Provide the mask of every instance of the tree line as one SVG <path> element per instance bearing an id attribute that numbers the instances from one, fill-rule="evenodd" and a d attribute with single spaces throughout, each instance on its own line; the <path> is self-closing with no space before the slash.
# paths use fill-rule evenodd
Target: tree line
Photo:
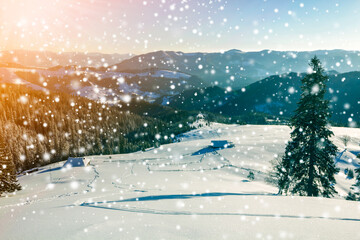
<path id="1" fill-rule="evenodd" d="M 161 119 L 134 114 L 130 110 L 104 104 L 81 97 L 68 95 L 63 93 L 54 93 L 32 90 L 16 85 L 1 85 L 0 90 L 0 136 L 6 143 L 7 148 L 10 152 L 15 166 L 18 172 L 65 159 L 69 156 L 76 156 L 125 153 L 148 148 L 156 145 L 173 141 L 172 136 L 191 129 L 187 124 L 188 118 L 179 114 L 176 119 L 173 115 L 177 113 L 174 110 L 172 114 L 165 114 Z M 162 137 L 156 139 L 157 134 Z M 167 118 L 171 115 L 171 121 Z"/>

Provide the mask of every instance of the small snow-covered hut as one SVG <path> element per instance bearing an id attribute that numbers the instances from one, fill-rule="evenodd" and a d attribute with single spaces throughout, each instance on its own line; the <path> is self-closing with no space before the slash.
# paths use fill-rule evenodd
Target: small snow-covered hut
<path id="1" fill-rule="evenodd" d="M 212 139 L 211 144 L 210 146 L 214 148 L 225 148 L 232 147 L 233 145 L 233 143 L 226 140 L 213 140 Z"/>
<path id="2" fill-rule="evenodd" d="M 68 159 L 63 166 L 64 167 L 84 167 L 89 165 L 90 161 L 90 159 L 83 157 L 69 157 Z"/>

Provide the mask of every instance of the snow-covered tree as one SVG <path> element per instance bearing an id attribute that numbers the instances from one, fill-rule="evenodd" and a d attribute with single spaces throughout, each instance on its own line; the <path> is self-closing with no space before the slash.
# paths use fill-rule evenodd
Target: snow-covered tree
<path id="1" fill-rule="evenodd" d="M 0 194 L 6 192 L 13 192 L 21 189 L 21 187 L 17 181 L 16 175 L 16 171 L 15 166 L 12 159 L 12 156 L 6 146 L 3 140 L 0 137 Z"/>
<path id="2" fill-rule="evenodd" d="M 351 139 L 350 136 L 345 135 L 340 138 L 340 139 L 343 143 L 346 150 L 347 146 L 347 145 Z"/>
<path id="3" fill-rule="evenodd" d="M 334 158 L 338 148 L 329 140 L 333 133 L 328 127 L 329 110 L 328 101 L 324 99 L 328 77 L 324 75 L 324 71 L 318 58 L 316 56 L 311 59 L 310 66 L 313 70 L 302 79 L 302 92 L 300 101 L 298 102 L 298 106 L 291 120 L 290 126 L 292 130 L 291 135 L 291 141 L 287 144 L 284 156 L 276 167 L 278 179 L 278 186 L 281 193 L 286 193 L 311 196 L 320 196 L 329 197 L 336 193 L 334 186 L 336 182 L 334 176 L 338 171 L 335 165 Z"/>

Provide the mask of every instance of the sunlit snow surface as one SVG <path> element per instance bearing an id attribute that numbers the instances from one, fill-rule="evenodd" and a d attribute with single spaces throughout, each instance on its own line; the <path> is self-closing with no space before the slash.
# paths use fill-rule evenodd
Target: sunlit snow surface
<path id="1" fill-rule="evenodd" d="M 24 190 L 0 199 L 0 211 L 1 239 L 360 239 L 360 204 L 356 202 L 346 201 L 339 195 L 335 199 L 277 196 L 277 189 L 264 181 L 270 166 L 270 161 L 283 152 L 290 132 L 287 126 L 247 126 L 215 124 L 199 128 L 180 136 L 182 142 L 160 146 L 160 148 L 129 154 L 106 156 L 94 156 L 89 167 L 61 169 L 62 163 L 50 165 L 30 174 L 19 178 Z M 335 135 L 334 141 L 339 148 L 338 165 L 341 169 L 337 177 L 337 189 L 340 195 L 346 195 L 354 180 L 348 180 L 343 173 L 345 168 L 356 168 L 358 160 L 353 153 L 360 150 L 360 129 L 334 128 Z M 236 145 L 232 148 L 213 151 L 207 147 L 211 140 L 230 140 Z M 347 151 L 340 155 L 344 148 L 340 137 L 345 135 L 352 136 Z M 255 181 L 249 181 L 246 177 L 251 169 L 255 175 Z"/>

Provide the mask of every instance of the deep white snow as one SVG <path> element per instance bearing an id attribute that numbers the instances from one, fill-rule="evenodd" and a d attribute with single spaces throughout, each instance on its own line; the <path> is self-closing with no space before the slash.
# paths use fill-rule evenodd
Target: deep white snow
<path id="1" fill-rule="evenodd" d="M 129 154 L 106 156 L 92 156 L 90 166 L 62 169 L 63 162 L 46 166 L 32 173 L 18 177 L 24 189 L 16 194 L 0 198 L 0 211 L 1 239 L 328 239 L 360 239 L 360 203 L 343 200 L 354 180 L 348 180 L 344 174 L 344 168 L 355 168 L 359 161 L 353 153 L 360 150 L 360 129 L 340 128 L 333 129 L 336 135 L 333 139 L 339 150 L 337 161 L 341 170 L 337 177 L 337 188 L 339 195 L 332 199 L 284 196 L 276 195 L 277 189 L 265 181 L 270 167 L 270 161 L 283 152 L 291 130 L 285 126 L 243 126 L 212 123 L 179 136 L 180 142 L 161 146 L 160 148 Z M 230 140 L 236 145 L 232 148 L 213 151 L 208 146 L 212 140 Z M 345 135 L 351 136 L 351 141 L 343 154 L 344 146 L 340 138 Z M 246 177 L 251 169 L 255 175 L 255 181 L 249 181 Z"/>

